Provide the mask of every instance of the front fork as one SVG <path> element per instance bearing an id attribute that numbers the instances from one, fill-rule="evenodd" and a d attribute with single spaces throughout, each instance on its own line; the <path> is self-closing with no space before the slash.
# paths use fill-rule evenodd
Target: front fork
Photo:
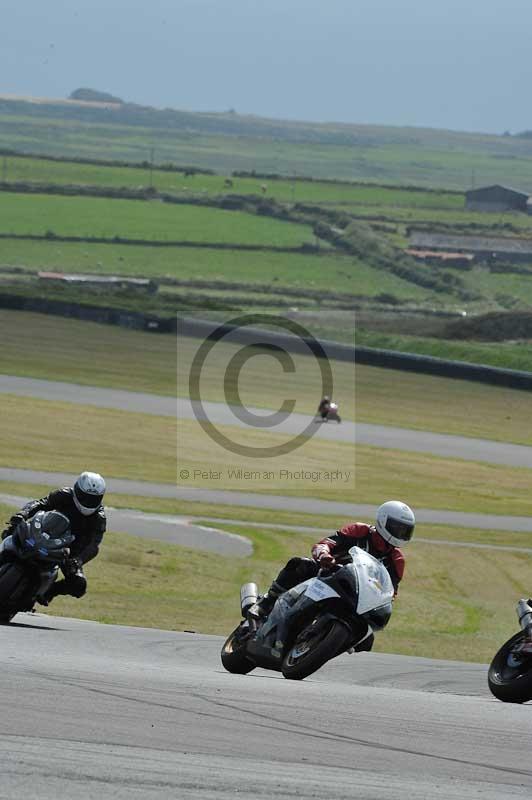
<path id="1" fill-rule="evenodd" d="M 525 634 L 525 639 L 518 642 L 508 656 L 509 660 L 517 658 L 518 662 L 522 656 L 528 657 L 532 656 L 532 600 L 521 599 L 517 605 L 516 610 L 520 625 Z"/>
<path id="2" fill-rule="evenodd" d="M 516 611 L 519 621 L 521 627 L 525 633 L 528 640 L 532 642 L 532 611 L 531 600 L 521 599 L 517 605 Z"/>
<path id="3" fill-rule="evenodd" d="M 37 595 L 42 597 L 56 580 L 58 573 L 58 569 L 56 566 L 53 570 L 49 570 L 40 572 L 40 582 L 38 590 Z"/>

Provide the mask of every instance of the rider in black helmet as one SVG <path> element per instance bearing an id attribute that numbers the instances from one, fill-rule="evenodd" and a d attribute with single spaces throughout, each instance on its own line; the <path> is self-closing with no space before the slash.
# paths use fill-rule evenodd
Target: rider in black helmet
<path id="1" fill-rule="evenodd" d="M 65 580 L 55 582 L 40 601 L 43 605 L 47 605 L 56 595 L 70 595 L 80 598 L 87 592 L 87 581 L 83 571 L 83 565 L 93 559 L 99 552 L 99 547 L 106 529 L 106 517 L 102 503 L 106 488 L 104 479 L 97 473 L 83 472 L 77 479 L 72 487 L 64 487 L 51 492 L 47 497 L 27 503 L 19 513 L 15 514 L 2 534 L 2 539 L 15 532 L 18 525 L 32 517 L 39 511 L 58 511 L 68 519 L 75 539 L 69 547 L 71 556 L 61 565 Z"/>
<path id="2" fill-rule="evenodd" d="M 322 419 L 326 419 L 327 415 L 329 411 L 331 401 L 330 400 L 329 396 L 324 396 L 320 402 L 317 413 L 321 416 Z"/>

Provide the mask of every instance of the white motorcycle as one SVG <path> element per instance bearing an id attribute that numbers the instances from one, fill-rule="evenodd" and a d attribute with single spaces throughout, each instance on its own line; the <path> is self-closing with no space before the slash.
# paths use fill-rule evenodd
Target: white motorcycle
<path id="1" fill-rule="evenodd" d="M 317 576 L 301 583 L 280 595 L 268 617 L 261 621 L 247 613 L 258 600 L 258 589 L 255 583 L 244 584 L 241 589 L 241 610 L 244 619 L 225 641 L 221 653 L 222 665 L 231 673 L 245 674 L 257 667 L 279 671 L 288 679 L 302 679 L 312 674 L 329 660 L 346 651 L 351 653 L 370 649 L 374 633 L 385 627 L 391 616 L 394 590 L 390 576 L 383 564 L 365 551 L 355 546 L 349 550 L 350 563 L 327 570 L 320 570 Z"/>

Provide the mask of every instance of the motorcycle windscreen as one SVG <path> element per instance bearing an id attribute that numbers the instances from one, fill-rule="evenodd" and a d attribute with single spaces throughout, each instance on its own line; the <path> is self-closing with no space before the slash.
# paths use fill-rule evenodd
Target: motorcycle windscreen
<path id="1" fill-rule="evenodd" d="M 356 570 L 358 581 L 358 594 L 357 613 L 362 614 L 380 607 L 385 606 L 392 601 L 394 594 L 394 588 L 389 574 L 384 565 L 368 553 L 356 546 L 348 550 L 352 560 L 351 568 Z"/>

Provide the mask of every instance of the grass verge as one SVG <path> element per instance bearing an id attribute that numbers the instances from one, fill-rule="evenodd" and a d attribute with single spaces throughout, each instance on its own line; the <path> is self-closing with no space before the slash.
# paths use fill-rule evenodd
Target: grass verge
<path id="1" fill-rule="evenodd" d="M 176 339 L 172 336 L 130 331 L 94 323 L 23 312 L 0 311 L 0 372 L 11 374 L 170 395 L 177 391 L 182 396 L 188 396 L 188 380 L 193 360 L 202 340 L 186 337 L 178 338 L 178 382 L 176 378 Z M 531 393 L 467 381 L 359 365 L 354 372 L 349 364 L 331 361 L 335 383 L 334 395 L 340 400 L 343 416 L 359 421 L 526 444 L 532 444 L 532 431 L 529 424 Z M 295 355 L 297 374 L 284 373 L 276 360 L 265 354 L 249 359 L 241 371 L 239 384 L 244 404 L 277 409 L 287 396 L 297 399 L 296 411 L 314 413 L 321 390 L 321 379 L 314 360 Z M 230 360 L 240 348 L 236 345 L 218 343 L 202 377 L 201 389 L 204 400 L 224 401 L 224 373 Z"/>
<path id="2" fill-rule="evenodd" d="M 174 336 L 133 331 L 101 324 L 34 313 L 0 310 L 0 373 L 100 386 L 165 395 L 174 395 L 176 390 L 176 341 Z"/>
<path id="3" fill-rule="evenodd" d="M 532 513 L 532 500 L 530 496 L 530 470 L 437 457 L 424 454 L 340 443 L 313 438 L 292 452 L 274 459 L 245 458 L 217 445 L 192 420 L 178 423 L 178 450 L 176 459 L 176 428 L 174 419 L 93 407 L 2 395 L 0 464 L 25 469 L 77 472 L 93 463 L 106 476 L 172 483 L 178 470 L 189 469 L 190 477 L 179 482 L 207 489 L 224 489 L 349 502 L 381 503 L 383 497 L 401 497 L 414 507 L 458 510 L 511 515 Z M 284 442 L 287 438 L 254 430 L 250 432 L 219 425 L 218 430 L 249 447 L 262 447 Z M 343 471 L 344 477 L 330 480 L 323 473 L 333 469 Z M 239 469 L 250 470 L 252 475 L 238 474 Z"/>
<path id="4" fill-rule="evenodd" d="M 399 497 L 414 508 L 452 509 L 457 511 L 515 515 L 532 514 L 532 499 L 530 495 L 531 470 L 432 456 L 428 454 L 341 443 L 314 438 L 286 455 L 265 459 L 250 458 L 228 451 L 211 440 L 194 421 L 178 422 L 178 482 L 183 485 L 215 490 L 229 490 L 337 501 L 380 504 L 384 498 Z M 228 426 L 219 425 L 217 431 L 250 448 L 286 442 L 286 437 L 254 431 L 244 433 Z M 328 470 L 340 470 L 342 475 L 332 479 L 326 474 Z"/>
<path id="5" fill-rule="evenodd" d="M 78 472 L 84 469 L 92 469 L 110 477 L 128 478 L 156 482 L 174 482 L 176 472 L 175 447 L 175 421 L 170 417 L 160 417 L 109 409 L 39 400 L 12 395 L 1 395 L 2 415 L 0 419 L 0 465 L 27 469 Z"/>

